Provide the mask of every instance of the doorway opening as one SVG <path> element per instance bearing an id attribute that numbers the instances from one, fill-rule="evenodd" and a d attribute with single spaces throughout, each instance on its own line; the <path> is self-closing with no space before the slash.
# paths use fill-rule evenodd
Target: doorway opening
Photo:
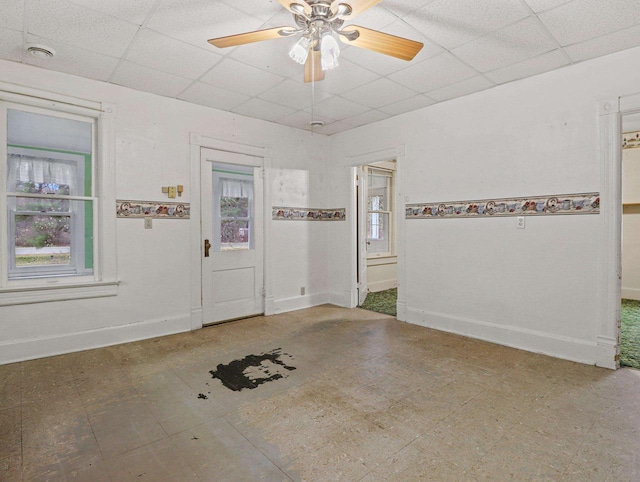
<path id="1" fill-rule="evenodd" d="M 621 263 L 622 283 L 621 292 L 622 296 L 620 320 L 620 365 L 640 369 L 640 113 L 622 116 L 622 208 Z"/>
<path id="2" fill-rule="evenodd" d="M 396 235 L 397 228 L 396 211 L 396 160 L 373 163 L 357 167 L 357 192 L 356 196 L 358 219 L 357 239 L 358 261 L 358 305 L 365 309 L 393 316 L 397 315 L 398 263 Z"/>

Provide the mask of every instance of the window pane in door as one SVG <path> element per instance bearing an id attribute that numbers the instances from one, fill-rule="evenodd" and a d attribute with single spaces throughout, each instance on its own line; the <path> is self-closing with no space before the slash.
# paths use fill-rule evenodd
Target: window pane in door
<path id="1" fill-rule="evenodd" d="M 385 253 L 389 252 L 390 248 L 388 232 L 389 218 L 389 214 L 385 213 L 370 213 L 368 217 L 367 236 L 369 245 L 368 246 L 368 251 L 370 254 Z"/>
<path id="2" fill-rule="evenodd" d="M 214 252 L 237 250 L 248 250 L 253 248 L 253 237 L 252 233 L 253 225 L 253 167 L 218 163 L 213 163 L 213 177 L 214 207 L 213 211 L 214 241 L 213 246 Z"/>

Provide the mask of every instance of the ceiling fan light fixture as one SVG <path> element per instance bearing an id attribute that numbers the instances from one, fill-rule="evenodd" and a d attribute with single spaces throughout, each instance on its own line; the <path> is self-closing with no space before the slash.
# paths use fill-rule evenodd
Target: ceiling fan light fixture
<path id="1" fill-rule="evenodd" d="M 290 58 L 300 64 L 305 64 L 309 53 L 310 42 L 308 38 L 303 36 L 297 41 L 291 49 L 289 53 Z"/>
<path id="2" fill-rule="evenodd" d="M 340 54 L 340 49 L 337 42 L 330 31 L 323 34 L 320 47 L 321 53 L 321 66 L 322 70 L 330 70 L 336 68 L 338 65 L 338 58 Z"/>

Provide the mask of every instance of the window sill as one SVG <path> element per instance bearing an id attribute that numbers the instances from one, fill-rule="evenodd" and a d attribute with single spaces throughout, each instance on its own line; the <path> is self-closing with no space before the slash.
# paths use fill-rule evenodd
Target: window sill
<path id="1" fill-rule="evenodd" d="M 8 288 L 0 289 L 0 306 L 6 306 L 71 300 L 115 296 L 118 294 L 119 281 L 112 282 L 94 282 L 48 286 L 37 286 Z"/>

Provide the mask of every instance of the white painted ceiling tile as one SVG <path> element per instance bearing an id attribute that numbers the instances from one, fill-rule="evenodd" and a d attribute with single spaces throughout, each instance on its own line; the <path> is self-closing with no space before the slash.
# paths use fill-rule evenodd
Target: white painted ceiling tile
<path id="1" fill-rule="evenodd" d="M 555 49 L 557 45 L 537 19 L 533 17 L 528 17 L 509 26 L 456 48 L 451 51 L 454 55 L 481 72 L 485 72 L 498 69 L 536 56 Z"/>
<path id="2" fill-rule="evenodd" d="M 520 0 L 493 0 L 489 1 L 469 0 L 436 0 L 410 14 L 404 18 L 412 26 L 446 48 L 451 49 L 515 22 L 531 14 Z"/>
<path id="3" fill-rule="evenodd" d="M 0 0 L 0 27 L 2 27 L 17 30 L 22 30 L 24 10 L 24 2 L 21 0 Z"/>
<path id="4" fill-rule="evenodd" d="M 419 8 L 435 0 L 385 0 L 383 3 L 377 4 L 381 7 L 392 13 L 398 17 L 403 18 Z"/>
<path id="5" fill-rule="evenodd" d="M 640 45 L 640 26 L 635 26 L 630 28 L 612 33 L 607 35 L 569 46 L 564 49 L 574 62 L 581 61 L 638 46 Z"/>
<path id="6" fill-rule="evenodd" d="M 14 30 L 0 28 L 0 58 L 13 61 L 22 61 L 23 55 L 26 56 L 23 47 L 23 36 L 21 32 Z"/>
<path id="7" fill-rule="evenodd" d="M 476 76 L 454 84 L 449 85 L 428 93 L 427 95 L 437 101 L 443 101 L 459 97 L 490 88 L 496 85 L 494 82 L 489 80 L 483 76 Z"/>
<path id="8" fill-rule="evenodd" d="M 276 121 L 295 112 L 295 109 L 276 104 L 257 98 L 253 98 L 248 101 L 232 109 L 232 111 L 239 114 L 270 121 Z"/>
<path id="9" fill-rule="evenodd" d="M 155 30 L 172 37 L 192 44 L 198 47 L 206 47 L 208 39 L 243 33 L 258 29 L 263 22 L 258 19 L 218 1 L 204 0 L 164 0 L 160 7 L 152 13 L 146 26 L 151 29 Z"/>
<path id="10" fill-rule="evenodd" d="M 422 94 L 419 94 L 415 96 L 396 103 L 390 104 L 379 108 L 379 110 L 393 116 L 419 109 L 436 103 L 436 101 L 427 96 Z"/>
<path id="11" fill-rule="evenodd" d="M 500 84 L 519 79 L 535 75 L 562 67 L 569 64 L 570 62 L 561 50 L 556 50 L 544 54 L 535 58 L 494 71 L 484 74 L 490 79 L 498 84 Z"/>
<path id="12" fill-rule="evenodd" d="M 262 42 L 258 42 L 244 45 L 235 48 L 229 52 L 228 56 L 243 63 L 253 66 L 270 73 L 284 77 L 295 77 L 302 80 L 304 76 L 304 67 L 291 59 L 288 54 L 291 48 L 295 43 L 297 39 L 287 38 L 282 38 Z"/>
<path id="13" fill-rule="evenodd" d="M 382 78 L 375 81 L 347 92 L 342 96 L 371 108 L 377 108 L 403 100 L 414 96 L 416 92 L 386 78 Z"/>
<path id="14" fill-rule="evenodd" d="M 352 19 L 345 17 L 345 23 L 343 27 L 345 29 L 350 25 L 356 25 L 376 30 L 384 29 L 388 25 L 396 21 L 397 17 L 393 14 L 383 8 L 377 8 L 374 6 Z"/>
<path id="15" fill-rule="evenodd" d="M 316 88 L 329 93 L 338 95 L 344 92 L 352 89 L 380 78 L 380 76 L 341 57 L 339 60 L 339 66 L 335 69 L 325 72 L 325 79 L 316 84 Z"/>
<path id="16" fill-rule="evenodd" d="M 222 0 L 227 4 L 247 14 L 257 18 L 265 22 L 272 18 L 283 10 L 285 10 L 282 5 L 275 0 Z"/>
<path id="17" fill-rule="evenodd" d="M 183 77 L 163 72 L 126 61 L 121 61 L 110 81 L 110 82 L 135 89 L 141 90 L 169 97 L 176 97 L 190 85 L 192 81 Z"/>
<path id="18" fill-rule="evenodd" d="M 396 21 L 383 29 L 384 33 L 388 33 L 393 35 L 424 43 L 423 47 L 413 60 L 409 61 L 403 60 L 366 49 L 360 48 L 353 46 L 349 46 L 343 50 L 342 56 L 350 61 L 375 72 L 381 75 L 388 75 L 408 67 L 413 64 L 434 56 L 443 53 L 444 49 L 430 40 L 412 27 L 402 21 Z"/>
<path id="19" fill-rule="evenodd" d="M 100 12 L 73 4 L 65 0 L 58 0 L 54 2 L 47 0 L 32 0 L 28 3 L 29 9 L 27 13 L 29 19 L 28 32 L 38 36 L 55 40 L 113 57 L 118 57 L 122 56 L 138 29 L 137 25 Z"/>
<path id="20" fill-rule="evenodd" d="M 637 0 L 575 0 L 540 14 L 540 18 L 545 25 L 562 46 L 566 46 L 617 31 L 640 23 L 640 8 Z"/>
<path id="21" fill-rule="evenodd" d="M 200 79 L 203 82 L 229 90 L 246 94 L 252 96 L 259 94 L 284 81 L 283 77 L 263 71 L 255 67 L 244 64 L 230 58 L 226 58 L 221 62 L 216 65 Z"/>
<path id="22" fill-rule="evenodd" d="M 320 134 L 327 135 L 331 135 L 342 132 L 347 131 L 354 127 L 342 121 L 337 121 L 330 124 L 320 127 L 314 127 L 313 132 Z"/>
<path id="23" fill-rule="evenodd" d="M 179 96 L 179 98 L 190 102 L 223 110 L 230 110 L 247 101 L 251 97 L 239 93 L 233 92 L 210 85 L 199 82 L 192 85 L 184 92 Z"/>
<path id="24" fill-rule="evenodd" d="M 270 89 L 258 95 L 258 98 L 281 105 L 287 106 L 297 110 L 304 109 L 312 104 L 315 96 L 315 102 L 318 103 L 330 96 L 328 94 L 317 89 L 314 91 L 311 83 L 298 82 L 288 79 L 279 83 Z"/>
<path id="25" fill-rule="evenodd" d="M 345 123 L 356 127 L 380 121 L 390 117 L 390 115 L 386 113 L 379 110 L 373 109 L 359 115 L 345 119 L 344 120 Z"/>
<path id="26" fill-rule="evenodd" d="M 536 13 L 548 10 L 569 2 L 570 0 L 525 0 L 531 9 Z"/>
<path id="27" fill-rule="evenodd" d="M 444 53 L 411 66 L 395 74 L 390 75 L 389 78 L 412 89 L 417 92 L 425 93 L 474 76 L 479 73 L 449 53 Z"/>
<path id="28" fill-rule="evenodd" d="M 335 96 L 316 104 L 314 107 L 314 114 L 333 120 L 342 120 L 368 111 L 370 108 L 343 98 Z M 307 112 L 311 111 L 308 107 Z"/>
<path id="29" fill-rule="evenodd" d="M 44 68 L 67 73 L 87 78 L 104 81 L 108 80 L 118 64 L 119 59 L 102 55 L 87 50 L 64 44 L 60 42 L 29 35 L 27 40 L 31 43 L 45 44 L 55 50 L 55 56 L 52 58 L 41 59 L 28 54 L 24 58 L 26 63 Z"/>
<path id="30" fill-rule="evenodd" d="M 289 126 L 305 130 L 312 130 L 312 126 L 310 124 L 312 120 L 312 117 L 310 113 L 305 111 L 297 111 L 292 114 L 284 117 L 278 120 L 278 123 Z M 313 119 L 317 121 L 322 121 L 327 125 L 335 121 L 334 120 L 321 116 L 314 112 Z M 314 126 L 314 131 L 316 128 Z"/>
<path id="31" fill-rule="evenodd" d="M 118 18 L 132 22 L 141 25 L 154 6 L 157 0 L 107 0 L 70 0 L 72 3 L 108 14 Z"/>
<path id="32" fill-rule="evenodd" d="M 142 28 L 136 37 L 126 55 L 126 59 L 132 62 L 169 73 L 178 73 L 185 78 L 197 79 L 223 58 L 210 49 L 196 47 L 190 44 L 171 38 L 148 29 Z"/>

